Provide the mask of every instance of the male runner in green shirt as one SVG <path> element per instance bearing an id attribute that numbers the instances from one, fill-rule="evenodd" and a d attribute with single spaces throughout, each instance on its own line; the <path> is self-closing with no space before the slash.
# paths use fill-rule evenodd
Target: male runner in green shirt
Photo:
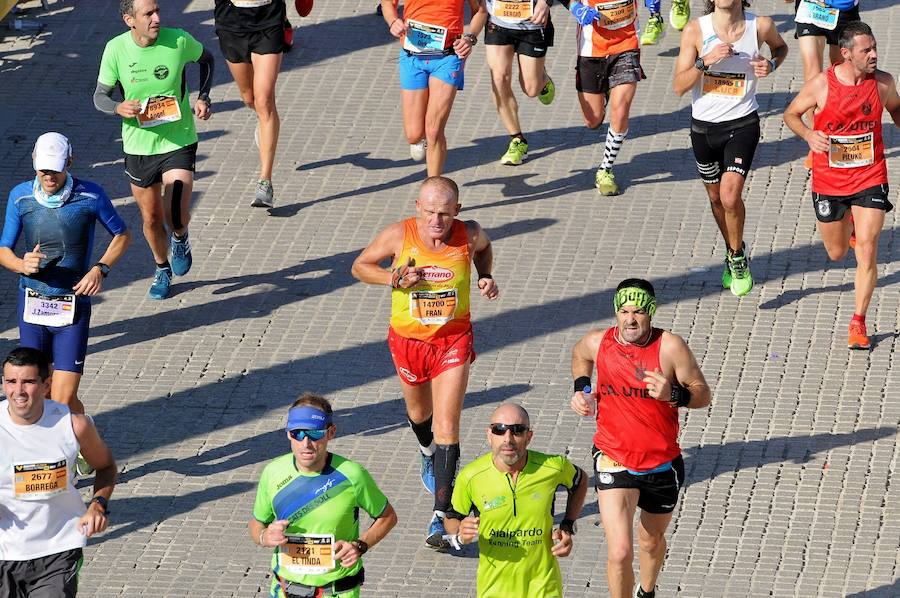
<path id="1" fill-rule="evenodd" d="M 269 598 L 308 597 L 330 595 L 341 598 L 358 598 L 364 575 L 362 555 L 386 536 L 397 522 L 396 513 L 366 470 L 359 464 L 327 451 L 327 444 L 337 433 L 332 418 L 332 407 L 325 398 L 307 393 L 296 400 L 288 412 L 287 433 L 291 446 L 291 452 L 276 459 L 265 467 L 261 476 L 249 529 L 250 536 L 257 545 L 275 549 L 272 559 L 273 575 Z M 366 511 L 375 521 L 363 534 L 359 533 L 358 509 Z"/>
<path id="2" fill-rule="evenodd" d="M 477 577 L 477 594 L 479 598 L 557 598 L 562 596 L 562 580 L 557 560 L 571 552 L 576 520 L 580 513 L 586 496 L 587 484 L 584 472 L 564 457 L 526 450 L 533 437 L 528 413 L 518 404 L 507 403 L 496 408 L 486 432 L 491 451 L 462 469 L 456 479 L 452 500 L 452 511 L 447 514 L 446 527 L 459 545 L 478 541 L 480 556 Z M 565 515 L 558 529 L 553 530 L 553 507 L 556 491 L 561 484 L 568 492 Z"/>
<path id="3" fill-rule="evenodd" d="M 94 98 L 95 107 L 102 112 L 122 117 L 122 134 L 125 157 L 125 174 L 130 178 L 132 193 L 142 214 L 144 233 L 156 262 L 156 273 L 148 294 L 151 299 L 164 299 L 168 296 L 172 275 L 184 276 L 192 266 L 191 250 L 188 238 L 189 208 L 198 142 L 193 116 L 206 120 L 211 116 L 209 94 L 214 63 L 212 55 L 185 30 L 160 27 L 160 12 L 156 0 L 121 0 L 120 6 L 123 19 L 130 30 L 108 41 L 102 56 Z M 192 113 L 184 74 L 185 64 L 196 62 L 200 64 L 200 85 L 199 96 Z M 124 98 L 120 103 L 111 97 L 117 87 Z M 170 243 L 166 227 L 171 231 L 171 264 L 168 256 Z"/>

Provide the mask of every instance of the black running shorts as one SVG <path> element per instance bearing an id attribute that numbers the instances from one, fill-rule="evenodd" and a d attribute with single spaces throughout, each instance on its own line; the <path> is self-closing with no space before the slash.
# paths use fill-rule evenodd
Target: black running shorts
<path id="1" fill-rule="evenodd" d="M 576 67 L 576 90 L 581 93 L 600 94 L 607 94 L 611 88 L 622 84 L 635 83 L 646 78 L 640 63 L 640 50 L 629 50 L 621 53 L 599 58 L 578 56 Z"/>
<path id="2" fill-rule="evenodd" d="M 286 48 L 285 37 L 285 30 L 283 25 L 258 31 L 235 32 L 217 29 L 219 43 L 222 53 L 227 61 L 233 63 L 251 63 L 251 54 L 276 54 L 285 52 Z"/>
<path id="3" fill-rule="evenodd" d="M 600 459 L 603 454 L 601 450 L 595 446 L 591 449 L 594 466 L 595 489 L 599 492 L 617 488 L 636 489 L 640 491 L 638 506 L 643 511 L 653 514 L 665 514 L 673 511 L 677 503 L 679 493 L 684 481 L 684 458 L 680 455 L 673 460 L 671 469 L 657 473 L 638 475 L 625 471 L 609 473 L 598 471 Z"/>
<path id="4" fill-rule="evenodd" d="M 81 547 L 46 556 L 23 561 L 0 561 L 0 596 L 7 598 L 75 598 L 78 584 L 78 574 L 82 564 L 83 552 Z"/>
<path id="5" fill-rule="evenodd" d="M 794 35 L 795 39 L 806 36 L 818 36 L 825 37 L 828 45 L 836 46 L 839 42 L 840 33 L 842 29 L 848 22 L 860 20 L 859 8 L 858 5 L 848 10 L 839 12 L 837 24 L 833 30 L 824 29 L 812 24 L 802 23 L 796 23 L 796 27 Z M 800 4 L 800 0 L 795 0 L 795 13 Z"/>
<path id="6" fill-rule="evenodd" d="M 146 188 L 162 181 L 162 174 L 170 170 L 182 169 L 194 172 L 198 144 L 194 143 L 188 146 L 164 154 L 148 156 L 125 154 L 125 173 L 131 183 L 138 187 Z"/>
<path id="7" fill-rule="evenodd" d="M 706 184 L 719 184 L 723 172 L 734 172 L 745 178 L 750 170 L 760 137 L 760 123 L 758 113 L 754 112 L 749 115 L 735 120 L 717 123 L 704 122 L 692 118 L 690 136 L 700 178 Z"/>
<path id="8" fill-rule="evenodd" d="M 487 25 L 484 40 L 485 45 L 512 45 L 516 54 L 537 58 L 544 58 L 549 47 L 553 47 L 554 35 L 553 23 L 548 20 L 547 26 L 543 29 L 531 30 L 521 30 L 505 28 L 489 22 Z"/>
<path id="9" fill-rule="evenodd" d="M 883 184 L 874 186 L 848 196 L 832 196 L 812 193 L 814 210 L 817 220 L 824 223 L 839 221 L 843 219 L 846 211 L 853 205 L 868 208 L 880 209 L 886 212 L 892 211 L 893 206 L 889 200 L 889 184 Z"/>

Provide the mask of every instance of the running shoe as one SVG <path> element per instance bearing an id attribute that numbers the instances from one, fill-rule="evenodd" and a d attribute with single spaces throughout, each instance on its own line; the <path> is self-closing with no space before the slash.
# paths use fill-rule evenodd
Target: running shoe
<path id="1" fill-rule="evenodd" d="M 427 456 L 420 452 L 421 458 L 421 479 L 424 487 L 430 494 L 434 495 L 436 487 L 436 483 L 434 469 L 434 456 Z"/>
<path id="2" fill-rule="evenodd" d="M 167 298 L 170 289 L 172 274 L 171 269 L 167 267 L 163 268 L 157 267 L 155 273 L 153 282 L 148 292 L 149 298 L 159 300 Z"/>
<path id="3" fill-rule="evenodd" d="M 611 169 L 605 169 L 601 168 L 596 171 L 595 184 L 601 195 L 608 196 L 614 196 L 619 194 L 619 188 L 616 183 L 615 178 Z"/>
<path id="4" fill-rule="evenodd" d="M 689 0 L 672 0 L 672 6 L 670 10 L 670 22 L 675 30 L 681 31 L 689 21 L 691 13 Z"/>
<path id="5" fill-rule="evenodd" d="M 648 19 L 645 31 L 643 33 L 640 38 L 641 45 L 656 45 L 664 33 L 664 23 L 661 15 L 653 15 Z"/>
<path id="6" fill-rule="evenodd" d="M 850 218 L 851 228 L 851 234 L 849 240 L 849 247 L 854 250 L 856 246 L 856 241 L 855 226 L 853 217 L 851 214 Z"/>
<path id="7" fill-rule="evenodd" d="M 731 254 L 729 257 L 729 264 L 732 280 L 731 279 L 730 289 L 733 294 L 739 297 L 747 295 L 751 290 L 753 286 L 753 279 L 750 270 L 749 259 L 743 250 L 738 254 Z"/>
<path id="8" fill-rule="evenodd" d="M 294 41 L 294 31 L 292 25 L 289 20 L 285 19 L 284 24 L 284 45 L 283 52 L 288 53 L 292 48 Z"/>
<path id="9" fill-rule="evenodd" d="M 179 276 L 185 275 L 190 269 L 192 265 L 192 256 L 188 233 L 186 230 L 184 236 L 180 239 L 173 233 L 170 238 L 171 256 L 171 265 L 172 273 Z"/>
<path id="10" fill-rule="evenodd" d="M 555 87 L 554 83 L 552 79 L 548 77 L 548 81 L 547 82 L 541 91 L 538 97 L 540 102 L 545 105 L 550 105 L 553 101 L 555 97 Z"/>
<path id="11" fill-rule="evenodd" d="M 86 460 L 79 450 L 76 459 L 74 466 L 75 473 L 77 477 L 85 477 L 89 476 L 94 473 L 94 469 Z"/>
<path id="12" fill-rule="evenodd" d="M 450 545 L 449 541 L 445 538 L 447 534 L 442 518 L 435 512 L 429 525 L 425 543 L 430 547 L 439 550 L 446 550 Z"/>
<path id="13" fill-rule="evenodd" d="M 415 144 L 410 144 L 410 155 L 413 161 L 420 162 L 424 160 L 426 156 L 427 147 L 426 140 L 424 137 L 421 141 Z"/>
<path id="14" fill-rule="evenodd" d="M 500 163 L 506 165 L 521 165 L 527 157 L 528 145 L 521 139 L 517 138 L 513 138 L 510 142 L 506 153 L 501 158 Z"/>
<path id="15" fill-rule="evenodd" d="M 867 334 L 866 323 L 852 320 L 848 328 L 848 348 L 855 350 L 866 350 L 870 349 L 871 345 L 870 339 Z"/>
<path id="16" fill-rule="evenodd" d="M 250 207 L 255 207 L 272 208 L 274 205 L 274 192 L 270 180 L 260 180 L 257 185 L 254 199 Z"/>
<path id="17" fill-rule="evenodd" d="M 732 281 L 732 276 L 727 255 L 726 256 L 724 268 L 722 274 L 722 285 L 724 289 L 730 289 Z"/>
<path id="18" fill-rule="evenodd" d="M 653 590 L 649 592 L 644 591 L 640 583 L 638 583 L 635 594 L 635 598 L 655 598 L 656 594 L 655 593 L 658 588 L 656 585 Z"/>
<path id="19" fill-rule="evenodd" d="M 314 0 L 295 0 L 295 8 L 301 17 L 307 17 L 311 12 L 313 8 Z"/>

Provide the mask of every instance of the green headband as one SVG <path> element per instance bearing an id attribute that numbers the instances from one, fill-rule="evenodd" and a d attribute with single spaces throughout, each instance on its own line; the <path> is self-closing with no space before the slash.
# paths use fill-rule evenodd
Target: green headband
<path id="1" fill-rule="evenodd" d="M 651 318 L 655 315 L 657 305 L 655 297 L 643 289 L 635 287 L 626 287 L 617 291 L 614 296 L 614 306 L 616 313 L 622 306 L 634 306 L 645 310 Z"/>

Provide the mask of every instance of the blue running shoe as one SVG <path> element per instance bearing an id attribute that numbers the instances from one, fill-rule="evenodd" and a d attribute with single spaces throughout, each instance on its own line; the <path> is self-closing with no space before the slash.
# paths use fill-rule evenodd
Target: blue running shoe
<path id="1" fill-rule="evenodd" d="M 163 268 L 157 267 L 155 273 L 153 282 L 148 292 L 148 296 L 152 299 L 161 300 L 167 298 L 171 284 L 172 272 L 169 268 Z"/>
<path id="2" fill-rule="evenodd" d="M 437 550 L 446 550 L 450 547 L 450 543 L 445 537 L 447 534 L 443 520 L 437 513 L 435 513 L 428 527 L 428 533 L 426 537 L 426 545 Z"/>
<path id="3" fill-rule="evenodd" d="M 175 275 L 182 276 L 186 274 L 190 270 L 192 263 L 191 249 L 187 230 L 181 240 L 172 233 L 170 241 L 171 251 L 171 260 L 170 260 L 172 271 Z"/>
<path id="4" fill-rule="evenodd" d="M 423 485 L 428 492 L 433 495 L 435 494 L 436 484 L 434 469 L 434 457 L 425 455 L 420 452 L 421 458 L 421 478 Z"/>

